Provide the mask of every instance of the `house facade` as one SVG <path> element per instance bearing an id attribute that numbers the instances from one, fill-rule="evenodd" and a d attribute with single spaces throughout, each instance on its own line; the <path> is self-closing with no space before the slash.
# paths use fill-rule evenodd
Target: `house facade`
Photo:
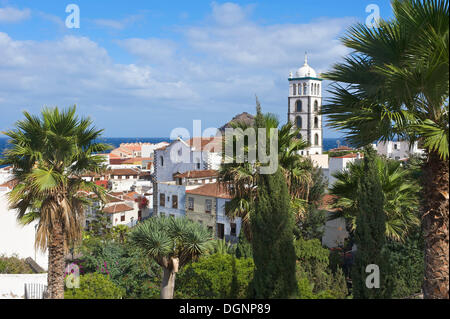
<path id="1" fill-rule="evenodd" d="M 215 237 L 220 239 L 224 239 L 232 242 L 236 242 L 241 228 L 241 218 L 229 219 L 225 213 L 225 206 L 233 197 L 228 193 L 224 187 L 217 183 L 209 183 L 186 191 L 186 201 L 185 205 L 186 213 L 186 217 L 189 219 L 202 224 L 212 231 Z"/>

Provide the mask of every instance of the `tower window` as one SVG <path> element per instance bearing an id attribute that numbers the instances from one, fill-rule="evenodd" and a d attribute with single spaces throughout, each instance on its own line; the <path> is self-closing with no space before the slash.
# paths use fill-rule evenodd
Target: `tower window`
<path id="1" fill-rule="evenodd" d="M 320 84 L 317 84 L 317 91 L 318 89 L 317 94 L 318 95 L 320 95 Z"/>
<path id="2" fill-rule="evenodd" d="M 301 100 L 297 100 L 296 103 L 296 112 L 302 112 L 302 102 Z"/>
<path id="3" fill-rule="evenodd" d="M 301 129 L 302 127 L 302 120 L 300 116 L 297 116 L 296 119 L 296 124 L 297 128 Z"/>
<path id="4" fill-rule="evenodd" d="M 314 112 L 318 112 L 319 111 L 318 106 L 318 104 L 317 99 L 314 103 Z"/>
<path id="5" fill-rule="evenodd" d="M 303 85 L 303 95 L 307 95 L 307 85 L 305 82 Z"/>
<path id="6" fill-rule="evenodd" d="M 296 95 L 296 84 L 293 84 L 293 95 Z"/>
<path id="7" fill-rule="evenodd" d="M 314 120 L 314 128 L 318 128 L 318 117 L 315 117 Z"/>
<path id="8" fill-rule="evenodd" d="M 160 159 L 161 167 L 164 166 L 164 160 L 163 156 L 160 156 Z"/>
<path id="9" fill-rule="evenodd" d="M 319 135 L 317 134 L 316 133 L 314 139 L 315 145 L 319 145 Z"/>

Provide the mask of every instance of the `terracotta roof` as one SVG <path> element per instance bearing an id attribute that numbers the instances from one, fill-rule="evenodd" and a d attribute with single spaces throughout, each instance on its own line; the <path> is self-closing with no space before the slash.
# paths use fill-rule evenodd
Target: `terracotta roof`
<path id="1" fill-rule="evenodd" d="M 355 149 L 352 148 L 347 146 L 339 146 L 339 147 L 328 150 L 331 152 L 347 151 L 351 151 Z"/>
<path id="2" fill-rule="evenodd" d="M 148 158 L 138 157 L 133 157 L 135 158 L 130 158 L 124 159 L 122 163 L 125 164 L 131 164 L 144 161 L 153 161 L 153 158 L 149 157 Z"/>
<path id="3" fill-rule="evenodd" d="M 109 203 L 116 203 L 121 202 L 124 201 L 119 198 L 111 194 L 107 194 L 106 197 L 106 202 Z"/>
<path id="4" fill-rule="evenodd" d="M 322 198 L 321 203 L 319 207 L 319 209 L 326 210 L 332 212 L 339 210 L 338 208 L 334 208 L 330 206 L 339 198 L 337 196 L 329 194 L 325 194 Z"/>
<path id="5" fill-rule="evenodd" d="M 355 158 L 359 155 L 356 153 L 349 153 L 351 154 L 347 154 L 342 156 L 332 157 L 333 158 Z M 361 157 L 363 157 L 363 154 L 360 154 Z"/>
<path id="6" fill-rule="evenodd" d="M 201 186 L 197 188 L 189 190 L 186 190 L 186 193 L 190 194 L 197 195 L 227 199 L 231 199 L 232 197 L 227 191 L 224 186 L 218 183 L 210 183 Z"/>
<path id="7" fill-rule="evenodd" d="M 138 197 L 140 194 L 136 192 L 128 192 L 130 193 L 125 193 L 124 195 L 124 199 L 130 200 L 134 201 L 136 197 Z"/>
<path id="8" fill-rule="evenodd" d="M 129 168 L 125 169 L 114 169 L 110 171 L 110 175 L 119 176 L 126 176 L 124 175 L 136 176 L 140 174 L 140 172 L 136 170 Z"/>
<path id="9" fill-rule="evenodd" d="M 218 171 L 216 170 L 196 170 L 192 171 L 188 171 L 184 173 L 180 173 L 174 174 L 174 178 L 200 178 L 213 177 L 217 177 L 218 175 Z"/>
<path id="10" fill-rule="evenodd" d="M 200 145 L 200 150 L 211 151 L 217 151 L 221 150 L 222 146 L 222 137 L 213 137 L 207 138 L 195 137 L 186 141 L 186 143 L 192 147 L 196 147 L 198 143 L 199 147 Z"/>
<path id="11" fill-rule="evenodd" d="M 116 204 L 106 207 L 103 211 L 106 213 L 111 214 L 124 212 L 133 210 L 133 208 L 125 204 L 121 203 L 117 204 Z"/>
<path id="12" fill-rule="evenodd" d="M 89 171 L 91 172 L 86 172 L 80 175 L 80 177 L 100 177 L 108 175 L 105 173 L 106 174 L 101 174 L 93 172 Z"/>
<path id="13" fill-rule="evenodd" d="M 111 158 L 111 156 L 109 160 L 110 165 L 119 165 L 125 163 L 123 162 L 127 160 L 128 159 L 124 159 L 119 157 L 115 157 Z"/>
<path id="14" fill-rule="evenodd" d="M 0 185 L 0 187 L 6 187 L 10 189 L 12 189 L 18 184 L 18 180 L 17 179 L 14 179 L 10 180 Z"/>

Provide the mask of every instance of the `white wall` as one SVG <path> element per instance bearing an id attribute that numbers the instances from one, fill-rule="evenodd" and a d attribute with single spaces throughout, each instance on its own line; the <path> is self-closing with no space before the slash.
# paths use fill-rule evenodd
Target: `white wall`
<path id="1" fill-rule="evenodd" d="M 216 223 L 219 223 L 224 224 L 224 233 L 226 237 L 230 236 L 231 227 L 231 223 L 235 223 L 236 225 L 236 238 L 238 237 L 241 229 L 241 218 L 239 217 L 232 221 L 226 216 L 225 211 L 225 206 L 226 202 L 230 201 L 229 199 L 217 198 L 217 203 L 216 207 L 217 211 L 216 219 L 217 217 Z"/>
<path id="2" fill-rule="evenodd" d="M 38 284 L 47 285 L 47 273 L 43 274 L 0 274 L 0 299 L 24 299 L 25 284 Z"/>
<path id="3" fill-rule="evenodd" d="M 389 158 L 397 160 L 408 158 L 410 157 L 410 154 L 423 154 L 424 150 L 418 148 L 418 144 L 416 141 L 410 148 L 409 142 L 403 141 L 389 141 L 385 142 L 381 142 L 373 146 L 380 155 L 384 155 Z"/>
<path id="4" fill-rule="evenodd" d="M 166 183 L 159 183 L 158 187 L 159 189 L 159 193 L 157 198 L 158 204 L 158 214 L 164 213 L 167 218 L 172 214 L 176 217 L 183 217 L 186 215 L 185 208 L 185 197 L 186 187 L 182 185 L 178 185 Z M 178 198 L 178 209 L 172 208 L 172 196 L 177 194 Z M 159 194 L 165 194 L 165 207 L 160 207 L 160 199 Z M 170 201 L 167 200 L 170 198 Z"/>
<path id="5" fill-rule="evenodd" d="M 5 254 L 9 256 L 17 254 L 19 258 L 25 258 L 30 257 L 36 261 L 42 268 L 47 269 L 48 265 L 48 257 L 47 252 L 43 253 L 35 249 L 34 245 L 35 241 L 35 227 L 38 223 L 37 221 L 25 226 L 19 225 L 16 219 L 16 212 L 9 209 L 6 194 L 6 192 L 0 192 L 0 254 Z"/>
<path id="6" fill-rule="evenodd" d="M 338 218 L 340 219 L 331 220 L 326 222 L 324 232 L 322 239 L 322 244 L 330 248 L 341 246 L 344 244 L 344 240 L 349 236 L 348 232 L 346 231 L 345 218 Z M 328 211 L 327 214 L 331 214 Z"/>
<path id="7" fill-rule="evenodd" d="M 330 187 L 334 184 L 336 180 L 333 176 L 334 173 L 345 170 L 349 164 L 353 162 L 358 159 L 356 158 L 349 158 L 335 157 L 331 157 L 329 161 L 328 179 L 329 183 L 329 187 Z"/>

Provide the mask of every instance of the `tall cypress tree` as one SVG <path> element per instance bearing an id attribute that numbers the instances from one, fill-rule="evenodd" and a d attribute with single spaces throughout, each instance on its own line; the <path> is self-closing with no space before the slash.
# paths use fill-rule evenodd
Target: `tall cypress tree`
<path id="1" fill-rule="evenodd" d="M 272 175 L 260 175 L 258 183 L 258 194 L 256 204 L 256 209 L 252 212 L 251 221 L 252 219 L 251 227 L 253 236 L 252 245 L 253 255 L 255 266 L 254 278 L 252 284 L 252 292 L 254 298 L 287 298 L 295 295 L 297 291 L 297 284 L 295 274 L 295 267 L 296 257 L 293 242 L 293 230 L 294 224 L 293 217 L 289 209 L 289 197 L 287 185 L 279 168 L 276 173 Z"/>
<path id="2" fill-rule="evenodd" d="M 385 243 L 385 228 L 384 197 L 380 180 L 376 170 L 374 160 L 377 155 L 372 148 L 366 147 L 365 152 L 364 165 L 366 173 L 360 180 L 357 191 L 358 193 L 358 208 L 359 210 L 356 221 L 355 242 L 357 249 L 354 263 L 352 269 L 352 288 L 354 299 L 361 299 L 389 298 L 389 288 L 386 280 L 388 271 L 388 265 L 383 248 Z M 379 288 L 368 288 L 366 284 L 366 279 L 375 272 L 372 271 L 366 272 L 366 267 L 372 264 L 379 266 Z M 369 281 L 373 282 L 370 276 Z"/>

